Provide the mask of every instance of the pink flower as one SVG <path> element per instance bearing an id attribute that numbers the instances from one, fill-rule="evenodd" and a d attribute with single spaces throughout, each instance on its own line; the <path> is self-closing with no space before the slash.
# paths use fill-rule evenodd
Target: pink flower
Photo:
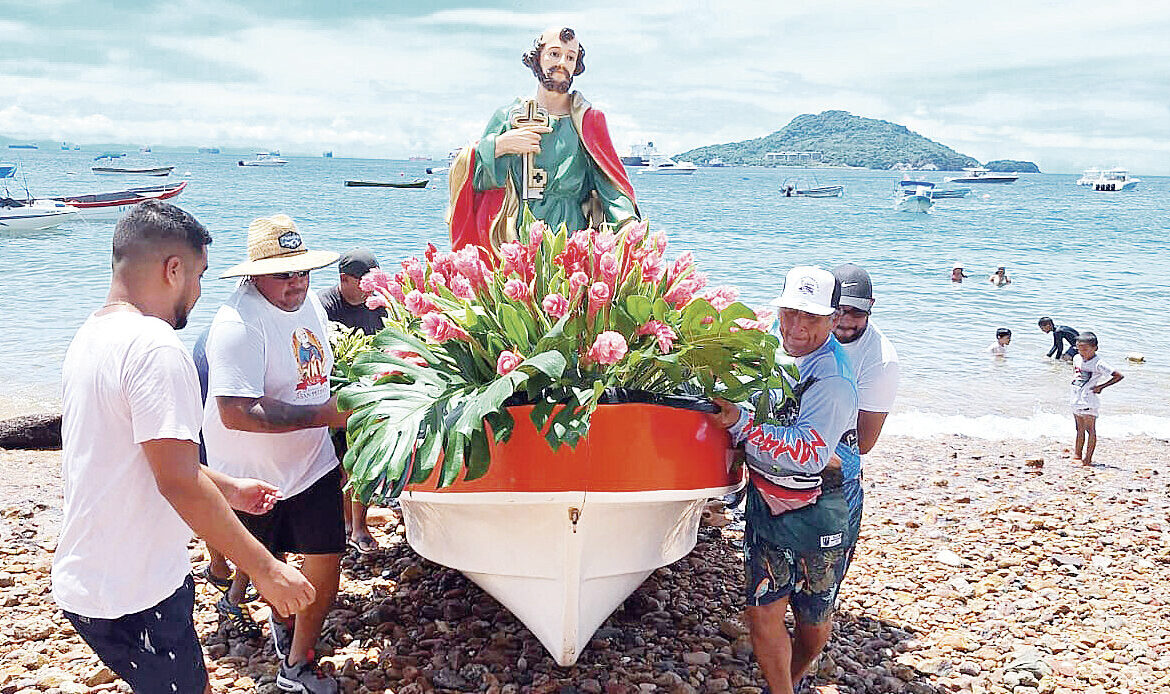
<path id="1" fill-rule="evenodd" d="M 599 258 L 599 268 L 602 279 L 612 288 L 616 287 L 619 268 L 616 255 L 612 252 L 606 252 Z"/>
<path id="2" fill-rule="evenodd" d="M 454 261 L 454 254 L 448 252 L 437 254 L 432 262 L 433 270 L 439 272 L 449 278 L 457 274 Z"/>
<path id="3" fill-rule="evenodd" d="M 389 305 L 384 295 L 379 292 L 372 292 L 365 300 L 365 304 L 368 309 L 372 311 L 388 307 Z"/>
<path id="4" fill-rule="evenodd" d="M 503 290 L 505 296 L 514 301 L 523 303 L 528 301 L 531 297 L 531 293 L 528 286 L 525 281 L 517 278 L 511 278 L 505 284 Z"/>
<path id="5" fill-rule="evenodd" d="M 401 262 L 404 271 L 413 284 L 414 288 L 421 290 L 425 289 L 425 267 L 415 256 Z M 405 281 L 400 283 L 405 285 Z"/>
<path id="6" fill-rule="evenodd" d="M 541 245 L 546 234 L 550 233 L 550 229 L 544 221 L 538 220 L 529 227 L 529 242 L 528 247 L 530 252 L 534 252 L 536 248 Z"/>
<path id="7" fill-rule="evenodd" d="M 642 276 L 645 281 L 656 282 L 661 280 L 664 272 L 663 261 L 663 257 L 659 254 L 655 252 L 651 252 L 641 260 L 641 266 Z"/>
<path id="8" fill-rule="evenodd" d="M 390 275 L 379 268 L 374 268 L 367 272 L 361 279 L 359 283 L 359 288 L 366 293 L 373 292 L 378 289 L 387 289 L 390 285 L 392 280 Z"/>
<path id="9" fill-rule="evenodd" d="M 637 246 L 643 241 L 647 233 L 649 224 L 645 221 L 641 221 L 629 226 L 626 232 L 626 243 L 628 247 Z"/>
<path id="10" fill-rule="evenodd" d="M 581 230 L 573 234 L 567 241 L 563 252 L 554 257 L 554 262 L 562 267 L 569 274 L 585 269 L 585 264 L 589 256 L 588 246 L 589 242 L 589 230 Z"/>
<path id="11" fill-rule="evenodd" d="M 554 319 L 558 320 L 568 313 L 569 306 L 568 301 L 565 297 L 557 293 L 550 293 L 542 300 L 542 307 L 547 314 Z"/>
<path id="12" fill-rule="evenodd" d="M 736 332 L 740 329 L 749 330 L 757 330 L 763 332 L 768 332 L 769 327 L 768 324 L 762 321 L 754 320 L 755 321 L 745 318 L 738 318 L 733 321 L 738 327 L 734 327 L 730 328 L 729 332 Z"/>
<path id="13" fill-rule="evenodd" d="M 388 293 L 397 301 L 400 303 L 404 303 L 405 297 L 402 287 L 396 283 L 394 283 L 387 289 Z"/>
<path id="14" fill-rule="evenodd" d="M 420 317 L 438 310 L 438 306 L 433 302 L 430 296 L 417 290 L 411 290 L 405 297 L 404 304 L 407 310 L 414 315 Z"/>
<path id="15" fill-rule="evenodd" d="M 454 254 L 454 265 L 456 270 L 467 278 L 474 290 L 486 285 L 485 275 L 487 274 L 487 267 L 480 256 L 478 246 L 465 246 Z"/>
<path id="16" fill-rule="evenodd" d="M 418 354 L 412 351 L 403 350 L 392 348 L 388 348 L 383 351 L 389 355 L 396 357 L 406 362 L 417 366 L 424 367 L 430 364 Z"/>
<path id="17" fill-rule="evenodd" d="M 755 312 L 758 321 L 769 326 L 774 322 L 776 313 L 770 310 L 759 310 Z"/>
<path id="18" fill-rule="evenodd" d="M 664 254 L 667 246 L 667 239 L 665 233 L 660 231 L 652 234 L 650 239 L 652 248 L 659 254 Z"/>
<path id="19" fill-rule="evenodd" d="M 527 278 L 532 270 L 528 252 L 526 247 L 517 242 L 508 242 L 500 245 L 499 252 L 503 260 L 503 271 L 505 275 L 513 272 L 522 277 Z"/>
<path id="20" fill-rule="evenodd" d="M 583 271 L 576 271 L 570 276 L 569 281 L 570 295 L 575 296 L 578 291 L 589 284 L 589 278 Z"/>
<path id="21" fill-rule="evenodd" d="M 721 311 L 725 309 L 737 300 L 739 293 L 737 288 L 727 285 L 723 285 L 707 290 L 704 296 L 716 310 Z"/>
<path id="22" fill-rule="evenodd" d="M 436 246 L 432 243 L 428 242 L 426 252 L 425 250 L 424 256 L 429 263 L 433 264 L 438 254 L 438 250 Z"/>
<path id="23" fill-rule="evenodd" d="M 589 360 L 601 364 L 608 365 L 616 363 L 626 355 L 628 348 L 625 338 L 619 333 L 612 331 L 606 331 L 599 334 L 585 356 Z"/>
<path id="24" fill-rule="evenodd" d="M 677 335 L 670 326 L 656 319 L 650 319 L 635 332 L 635 336 L 645 336 L 647 335 L 655 337 L 660 350 L 664 354 L 669 352 L 675 340 L 677 340 Z"/>
<path id="25" fill-rule="evenodd" d="M 422 317 L 422 328 L 427 337 L 437 342 L 443 342 L 453 339 L 469 340 L 471 336 L 442 313 L 429 313 Z"/>
<path id="26" fill-rule="evenodd" d="M 688 251 L 681 255 L 672 265 L 668 273 L 668 277 L 672 282 L 685 272 L 693 267 L 694 263 L 693 254 Z"/>
<path id="27" fill-rule="evenodd" d="M 595 254 L 601 254 L 613 251 L 616 245 L 616 238 L 613 232 L 608 230 L 595 230 L 592 235 L 592 243 Z"/>
<path id="28" fill-rule="evenodd" d="M 496 370 L 499 375 L 505 375 L 513 370 L 523 361 L 523 357 L 515 351 L 506 350 L 501 352 L 497 360 Z"/>
<path id="29" fill-rule="evenodd" d="M 446 277 L 441 272 L 433 271 L 429 277 L 431 291 L 436 291 L 440 287 L 447 287 Z"/>
<path id="30" fill-rule="evenodd" d="M 612 292 L 609 286 L 603 282 L 596 282 L 590 288 L 588 294 L 589 306 L 588 304 L 589 315 L 594 315 L 600 308 L 608 303 L 612 297 Z"/>
<path id="31" fill-rule="evenodd" d="M 474 299 L 475 295 L 470 281 L 462 275 L 456 273 L 449 281 L 449 288 L 454 295 L 459 298 L 469 300 Z"/>

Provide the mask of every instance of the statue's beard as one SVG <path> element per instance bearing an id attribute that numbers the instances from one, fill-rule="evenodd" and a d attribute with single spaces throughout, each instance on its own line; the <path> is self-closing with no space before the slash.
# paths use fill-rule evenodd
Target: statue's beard
<path id="1" fill-rule="evenodd" d="M 534 71 L 542 87 L 550 91 L 561 93 L 567 93 L 572 85 L 573 77 L 566 72 L 563 68 L 555 67 L 551 68 L 547 73 L 540 73 L 538 66 Z M 554 79 L 553 75 L 559 72 L 564 79 L 563 81 Z"/>

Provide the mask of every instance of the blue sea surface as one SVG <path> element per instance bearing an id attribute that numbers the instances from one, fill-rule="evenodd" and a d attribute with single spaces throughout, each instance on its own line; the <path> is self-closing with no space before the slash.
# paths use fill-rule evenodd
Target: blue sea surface
<path id="1" fill-rule="evenodd" d="M 1074 185 L 1076 175 L 1025 175 L 1012 185 L 976 184 L 968 198 L 938 201 L 927 216 L 893 212 L 891 191 L 900 174 L 870 170 L 729 168 L 702 169 L 690 176 L 631 175 L 643 215 L 670 237 L 669 257 L 691 250 L 713 284 L 737 285 L 745 302 L 762 307 L 780 291 L 785 272 L 794 265 L 855 262 L 870 270 L 877 299 L 872 318 L 899 350 L 902 378 L 891 427 L 899 433 L 926 435 L 949 432 L 991 437 L 1070 433 L 1067 399 L 1072 367 L 1043 359 L 1052 341 L 1036 327 L 1040 315 L 1099 335 L 1102 357 L 1127 377 L 1102 395 L 1102 435 L 1170 434 L 1170 334 L 1166 317 L 1170 294 L 1165 268 L 1170 266 L 1170 177 L 1144 177 L 1136 192 L 1099 193 Z M 342 251 L 355 246 L 369 246 L 387 266 L 409 256 L 421 256 L 427 242 L 446 245 L 447 178 L 423 173 L 430 162 L 290 157 L 284 168 L 239 167 L 230 155 L 146 155 L 118 162 L 176 166 L 170 178 L 124 178 L 91 174 L 93 152 L 33 151 L 7 155 L 6 163 L 18 159 L 33 195 L 80 194 L 184 180 L 190 185 L 175 202 L 201 220 L 215 237 L 202 295 L 183 337 L 190 344 L 236 284 L 217 275 L 246 256 L 246 228 L 253 217 L 283 212 L 297 220 L 309 247 Z M 81 221 L 43 232 L 0 235 L 0 397 L 10 402 L 51 403 L 57 398 L 62 357 L 75 330 L 104 299 L 110 276 L 110 241 L 114 223 Z M 821 184 L 844 184 L 846 196 L 836 199 L 785 198 L 779 190 L 786 178 L 815 176 Z M 345 188 L 345 179 L 406 180 L 418 177 L 433 179 L 426 190 Z M 1008 358 L 996 361 L 985 352 L 999 326 L 1014 331 Z M 999 289 L 985 279 L 1000 264 L 1014 281 Z M 327 288 L 337 275 L 331 267 L 313 274 L 313 289 Z M 950 268 L 958 260 L 972 276 L 960 285 L 950 282 Z M 1141 365 L 1125 359 L 1132 351 L 1146 355 Z M 941 183 L 944 174 L 915 174 Z"/>

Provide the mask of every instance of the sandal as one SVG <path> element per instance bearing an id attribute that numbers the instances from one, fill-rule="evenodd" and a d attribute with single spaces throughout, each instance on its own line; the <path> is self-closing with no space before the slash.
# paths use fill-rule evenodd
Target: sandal
<path id="1" fill-rule="evenodd" d="M 376 540 L 371 537 L 356 539 L 351 538 L 347 540 L 347 546 L 361 554 L 370 554 L 380 548 Z"/>
<path id="2" fill-rule="evenodd" d="M 224 578 L 217 577 L 210 573 L 210 565 L 206 565 L 203 569 L 196 574 L 196 577 L 207 581 L 209 585 L 220 591 L 222 595 L 226 596 L 231 588 L 233 582 L 232 577 Z M 254 586 L 250 582 L 245 591 L 243 598 L 243 602 L 248 603 L 260 600 L 260 595 Z"/>
<path id="3" fill-rule="evenodd" d="M 245 606 L 229 603 L 226 594 L 216 603 L 216 610 L 222 615 L 228 619 L 239 635 L 247 639 L 262 637 L 262 630 L 259 624 L 252 619 Z"/>

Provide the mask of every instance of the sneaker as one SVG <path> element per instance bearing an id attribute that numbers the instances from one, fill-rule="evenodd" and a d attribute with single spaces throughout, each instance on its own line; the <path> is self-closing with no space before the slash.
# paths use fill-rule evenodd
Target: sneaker
<path id="1" fill-rule="evenodd" d="M 275 651 L 279 658 L 283 659 L 287 658 L 291 648 L 293 633 L 285 620 L 277 616 L 274 610 L 270 609 L 268 621 Z"/>
<path id="2" fill-rule="evenodd" d="M 299 692 L 307 694 L 335 694 L 339 691 L 337 681 L 332 677 L 321 672 L 315 661 L 306 661 L 293 666 L 288 664 L 286 658 L 281 658 L 281 663 L 276 679 L 276 684 L 280 690 L 290 692 Z"/>
<path id="3" fill-rule="evenodd" d="M 216 603 L 216 610 L 222 615 L 228 618 L 231 624 L 240 636 L 247 639 L 262 637 L 262 629 L 252 618 L 246 606 L 231 603 L 226 594 Z"/>

